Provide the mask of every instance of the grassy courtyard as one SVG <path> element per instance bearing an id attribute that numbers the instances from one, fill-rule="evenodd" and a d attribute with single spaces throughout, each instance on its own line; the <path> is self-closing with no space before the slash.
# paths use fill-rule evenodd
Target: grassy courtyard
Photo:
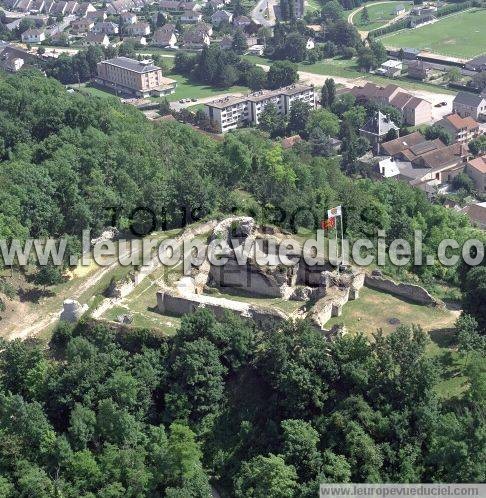
<path id="1" fill-rule="evenodd" d="M 383 36 L 381 40 L 386 46 L 395 47 L 407 47 L 420 49 L 443 55 L 470 59 L 486 52 L 486 9 L 474 9 L 452 15 L 442 19 L 433 24 L 428 25 L 411 30 L 404 30 Z"/>
<path id="2" fill-rule="evenodd" d="M 371 31 L 380 28 L 395 18 L 395 8 L 399 5 L 403 5 L 408 12 L 413 6 L 413 2 L 390 1 L 389 2 L 366 6 L 369 16 L 369 22 L 363 22 L 362 17 L 362 11 L 358 11 L 353 18 L 353 23 L 359 30 L 366 31 Z"/>

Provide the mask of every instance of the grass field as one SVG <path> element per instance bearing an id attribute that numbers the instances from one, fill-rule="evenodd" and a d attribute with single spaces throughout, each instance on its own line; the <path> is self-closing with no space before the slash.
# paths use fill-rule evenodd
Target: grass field
<path id="1" fill-rule="evenodd" d="M 169 73 L 165 76 L 174 79 L 178 82 L 175 93 L 166 98 L 170 101 L 176 101 L 183 98 L 195 98 L 200 99 L 227 93 L 245 93 L 249 91 L 248 87 L 239 86 L 235 86 L 228 88 L 211 87 L 207 85 L 194 83 L 190 81 L 184 76 L 173 73 Z"/>
<path id="2" fill-rule="evenodd" d="M 486 53 L 486 9 L 474 9 L 446 17 L 432 24 L 411 30 L 404 30 L 383 36 L 381 40 L 386 46 L 415 48 L 443 55 L 464 58 L 471 58 Z"/>
<path id="3" fill-rule="evenodd" d="M 364 23 L 361 18 L 362 12 L 357 12 L 353 18 L 353 23 L 359 30 L 370 31 L 381 27 L 396 17 L 395 14 L 395 9 L 397 5 L 403 5 L 408 12 L 413 6 L 413 2 L 390 1 L 385 3 L 367 6 L 370 21 Z"/>

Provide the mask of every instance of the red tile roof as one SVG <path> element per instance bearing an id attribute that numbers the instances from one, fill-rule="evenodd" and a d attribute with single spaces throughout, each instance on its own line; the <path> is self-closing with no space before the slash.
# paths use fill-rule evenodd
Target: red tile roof
<path id="1" fill-rule="evenodd" d="M 486 154 L 485 156 L 479 157 L 469 161 L 468 165 L 483 174 L 486 174 Z"/>

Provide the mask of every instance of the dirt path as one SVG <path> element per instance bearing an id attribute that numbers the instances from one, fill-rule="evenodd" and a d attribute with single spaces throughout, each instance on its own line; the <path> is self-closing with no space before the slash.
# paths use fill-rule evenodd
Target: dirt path
<path id="1" fill-rule="evenodd" d="M 371 3 L 365 4 L 353 11 L 349 14 L 347 19 L 348 23 L 354 25 L 353 20 L 356 14 L 363 10 L 365 6 L 369 7 L 382 4 L 393 3 L 388 0 L 382 1 Z M 381 28 L 385 27 L 396 22 L 407 15 L 407 12 L 399 15 L 395 17 L 383 25 Z M 362 38 L 362 39 L 366 39 L 368 35 L 369 31 L 362 31 L 358 30 Z"/>

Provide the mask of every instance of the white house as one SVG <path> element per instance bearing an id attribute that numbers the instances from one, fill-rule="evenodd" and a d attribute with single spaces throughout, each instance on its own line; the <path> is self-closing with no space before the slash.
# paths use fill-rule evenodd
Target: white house
<path id="1" fill-rule="evenodd" d="M 40 43 L 46 39 L 44 30 L 40 29 L 27 29 L 21 36 L 22 42 L 27 43 Z"/>
<path id="2" fill-rule="evenodd" d="M 150 24 L 146 22 L 139 22 L 125 26 L 124 30 L 127 35 L 131 36 L 146 36 L 150 34 Z"/>
<path id="3" fill-rule="evenodd" d="M 306 44 L 306 49 L 309 50 L 313 49 L 315 47 L 315 43 L 313 39 L 312 38 L 308 38 Z"/>

